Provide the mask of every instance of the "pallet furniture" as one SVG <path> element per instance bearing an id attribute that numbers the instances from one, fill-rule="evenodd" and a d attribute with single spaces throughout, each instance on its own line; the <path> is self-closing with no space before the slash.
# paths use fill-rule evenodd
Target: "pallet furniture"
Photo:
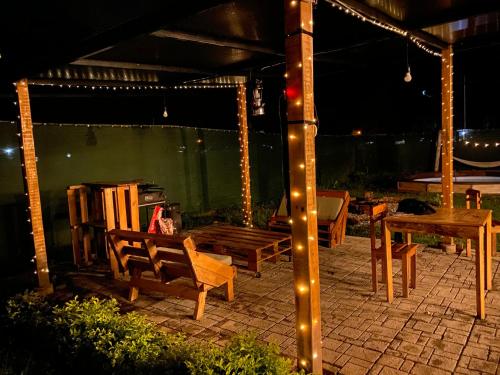
<path id="1" fill-rule="evenodd" d="M 402 264 L 402 283 L 403 297 L 409 297 L 409 287 L 416 289 L 416 271 L 417 267 L 416 256 L 417 244 L 411 244 L 411 235 L 407 233 L 406 243 L 391 243 L 391 252 L 392 258 L 401 260 Z M 380 222 L 381 233 L 383 233 L 385 228 L 385 224 L 382 220 L 388 215 L 388 205 L 385 203 L 370 207 L 370 228 L 371 250 L 372 282 L 372 287 L 375 294 L 378 290 L 377 263 L 384 258 L 385 246 L 385 240 L 383 236 L 380 239 L 380 246 L 376 246 L 378 241 L 376 230 L 377 223 Z M 384 271 L 384 267 L 382 267 L 383 273 L 383 278 L 385 278 Z"/>
<path id="2" fill-rule="evenodd" d="M 331 248 L 342 243 L 345 239 L 348 209 L 350 198 L 349 191 L 323 190 L 317 190 L 316 194 L 317 198 L 318 244 L 324 246 Z M 279 206 L 268 222 L 268 228 L 274 231 L 291 233 L 290 219 L 287 213 L 287 201 L 284 195 Z"/>
<path id="3" fill-rule="evenodd" d="M 480 209 L 481 207 L 481 191 L 474 189 L 466 189 L 466 208 L 469 209 L 473 208 Z M 497 249 L 497 236 L 500 232 L 500 221 L 492 219 L 491 236 L 491 256 L 495 256 L 498 254 Z M 466 256 L 469 257 L 471 256 L 471 240 L 467 238 L 466 251 Z"/>
<path id="4" fill-rule="evenodd" d="M 97 258 L 103 254 L 109 259 L 113 276 L 118 277 L 118 266 L 115 257 L 107 252 L 105 233 L 115 228 L 135 230 L 140 231 L 137 182 L 121 182 L 119 183 L 85 183 L 68 187 L 67 192 L 70 228 L 71 232 L 74 263 L 79 266 L 85 266 L 92 263 L 93 258 Z"/>
<path id="5" fill-rule="evenodd" d="M 417 232 L 426 233 L 432 233 L 445 236 L 455 237 L 475 240 L 477 245 L 476 256 L 476 292 L 477 318 L 485 319 L 485 289 L 491 289 L 492 285 L 491 248 L 491 233 L 492 211 L 483 209 L 470 210 L 465 208 L 437 208 L 436 213 L 420 215 L 406 214 L 390 216 L 384 219 L 385 225 L 383 234 L 385 243 L 385 253 L 383 259 L 383 267 L 385 267 L 385 280 L 387 288 L 387 302 L 393 302 L 393 295 L 392 276 L 392 270 L 391 231 L 409 233 Z"/>
<path id="6" fill-rule="evenodd" d="M 117 259 L 120 272 L 128 272 L 131 277 L 129 283 L 129 301 L 135 301 L 138 297 L 141 289 L 146 289 L 161 292 L 171 296 L 192 300 L 196 302 L 193 316 L 194 320 L 200 320 L 204 312 L 206 297 L 208 291 L 213 288 L 225 286 L 226 299 L 231 302 L 234 298 L 233 282 L 236 275 L 236 268 L 231 265 L 231 258 L 198 252 L 193 238 L 181 236 L 170 236 L 123 230 L 113 229 L 107 233 L 108 241 L 111 250 Z M 152 276 L 148 277 L 148 271 Z"/>
<path id="7" fill-rule="evenodd" d="M 249 270 L 254 271 L 257 277 L 261 277 L 261 269 L 262 262 L 266 261 L 277 262 L 282 253 L 291 257 L 291 235 L 253 228 L 244 227 L 240 227 L 224 224 L 214 224 L 212 225 L 198 228 L 189 232 L 193 237 L 199 248 L 221 254 L 226 254 L 230 255 L 235 259 L 244 262 Z"/>

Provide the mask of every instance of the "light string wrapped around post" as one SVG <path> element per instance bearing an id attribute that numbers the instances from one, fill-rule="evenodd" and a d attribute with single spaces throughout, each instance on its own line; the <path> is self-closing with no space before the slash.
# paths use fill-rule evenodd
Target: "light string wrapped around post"
<path id="1" fill-rule="evenodd" d="M 28 202 L 27 211 L 29 216 L 27 220 L 31 224 L 33 241 L 35 250 L 35 254 L 32 260 L 36 265 L 36 269 L 34 272 L 38 278 L 39 289 L 41 293 L 53 293 L 53 287 L 49 277 L 49 271 L 47 258 L 41 205 L 36 162 L 35 148 L 28 87 L 28 82 L 24 79 L 15 83 L 19 106 L 19 131 L 17 134 L 19 138 L 21 154 L 21 162 L 25 192 Z"/>
<path id="2" fill-rule="evenodd" d="M 316 121 L 314 111 L 313 40 L 313 0 L 285 0 L 285 26 L 286 86 L 289 172 L 290 180 L 290 197 L 293 265 L 296 315 L 297 355 L 298 367 L 308 373 L 321 374 L 323 370 L 321 342 L 321 323 L 319 269 L 317 228 L 315 147 Z"/>
<path id="3" fill-rule="evenodd" d="M 251 202 L 250 171 L 248 139 L 247 109 L 246 94 L 246 88 L 244 84 L 240 84 L 237 89 L 238 121 L 239 132 L 238 137 L 240 148 L 240 162 L 241 178 L 242 186 L 241 184 L 242 208 L 243 224 L 249 227 L 253 227 L 252 207 Z"/>

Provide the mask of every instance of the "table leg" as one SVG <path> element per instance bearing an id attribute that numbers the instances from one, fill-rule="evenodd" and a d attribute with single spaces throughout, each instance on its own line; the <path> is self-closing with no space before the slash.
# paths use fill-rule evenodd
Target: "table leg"
<path id="1" fill-rule="evenodd" d="M 484 248 L 484 228 L 482 225 L 479 229 L 478 238 L 476 244 L 477 244 L 476 255 L 476 294 L 477 316 L 478 318 L 483 319 L 485 318 L 485 289 Z"/>
<path id="2" fill-rule="evenodd" d="M 249 251 L 248 256 L 248 270 L 256 272 L 256 276 L 260 277 L 261 267 L 261 254 L 260 250 L 255 250 L 257 251 Z"/>
<path id="3" fill-rule="evenodd" d="M 387 301 L 392 304 L 393 298 L 393 291 L 392 268 L 392 263 L 391 240 L 391 233 L 389 229 L 384 225 L 383 226 L 384 250 L 385 250 L 383 259 L 382 260 L 382 266 L 385 271 L 385 280 L 387 291 Z"/>
<path id="4" fill-rule="evenodd" d="M 485 286 L 487 290 L 492 290 L 492 247 L 491 234 L 492 230 L 491 215 L 486 223 L 486 227 L 484 235 L 485 235 L 485 242 L 484 246 L 485 250 Z"/>

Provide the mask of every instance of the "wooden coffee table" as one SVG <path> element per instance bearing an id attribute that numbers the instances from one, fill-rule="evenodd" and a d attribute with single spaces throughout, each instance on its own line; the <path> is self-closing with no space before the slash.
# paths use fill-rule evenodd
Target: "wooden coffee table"
<path id="1" fill-rule="evenodd" d="M 290 260 L 291 254 L 291 235 L 289 234 L 276 232 L 254 228 L 240 227 L 224 224 L 214 224 L 208 226 L 197 228 L 188 232 L 192 236 L 198 248 L 221 254 L 230 255 L 237 260 L 245 262 L 248 269 L 255 272 L 257 277 L 260 277 L 261 267 L 261 263 L 267 260 L 276 263 L 281 254 L 288 255 Z"/>

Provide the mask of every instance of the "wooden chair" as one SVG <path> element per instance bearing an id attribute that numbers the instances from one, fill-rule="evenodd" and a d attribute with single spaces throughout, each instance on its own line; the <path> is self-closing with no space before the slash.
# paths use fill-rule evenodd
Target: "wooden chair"
<path id="1" fill-rule="evenodd" d="M 234 298 L 233 281 L 236 276 L 236 268 L 231 265 L 231 257 L 217 254 L 207 254 L 196 251 L 196 245 L 190 237 L 178 236 L 170 236 L 115 229 L 107 233 L 109 246 L 118 260 L 120 272 L 128 272 L 130 276 L 129 287 L 129 298 L 131 302 L 138 298 L 140 289 L 147 289 L 164 293 L 170 295 L 195 301 L 194 320 L 201 320 L 204 310 L 207 293 L 210 289 L 225 285 L 226 299 L 231 302 Z M 147 271 L 151 271 L 154 277 L 147 277 Z"/>
<path id="2" fill-rule="evenodd" d="M 409 287 L 416 289 L 416 254 L 417 244 L 411 244 L 411 235 L 409 233 L 406 238 L 407 243 L 393 243 L 391 246 L 392 258 L 402 260 L 402 282 L 403 296 L 408 298 L 409 292 Z M 383 219 L 387 216 L 388 212 L 387 204 L 383 203 L 370 207 L 370 223 L 371 245 L 372 284 L 373 290 L 376 293 L 378 289 L 377 268 L 377 264 L 378 260 L 382 260 L 384 256 L 384 237 L 381 235 L 379 248 L 377 245 L 376 223 L 380 221 L 381 233 L 384 233 L 385 225 Z M 382 266 L 383 279 L 385 279 L 385 268 Z"/>
<path id="3" fill-rule="evenodd" d="M 318 244 L 330 248 L 342 243 L 345 239 L 348 209 L 350 198 L 348 191 L 322 190 L 317 190 L 316 194 L 317 200 Z M 290 233 L 291 227 L 286 207 L 287 201 L 284 195 L 279 206 L 268 222 L 268 228 L 271 230 Z"/>
<path id="4" fill-rule="evenodd" d="M 469 209 L 473 208 L 480 209 L 481 207 L 481 191 L 474 189 L 466 189 L 466 208 Z M 491 248 L 491 252 L 492 252 L 491 256 L 497 256 L 497 236 L 500 232 L 500 221 L 496 220 L 492 220 L 492 227 Z M 466 246 L 466 256 L 469 257 L 471 256 L 471 240 L 468 238 Z"/>

